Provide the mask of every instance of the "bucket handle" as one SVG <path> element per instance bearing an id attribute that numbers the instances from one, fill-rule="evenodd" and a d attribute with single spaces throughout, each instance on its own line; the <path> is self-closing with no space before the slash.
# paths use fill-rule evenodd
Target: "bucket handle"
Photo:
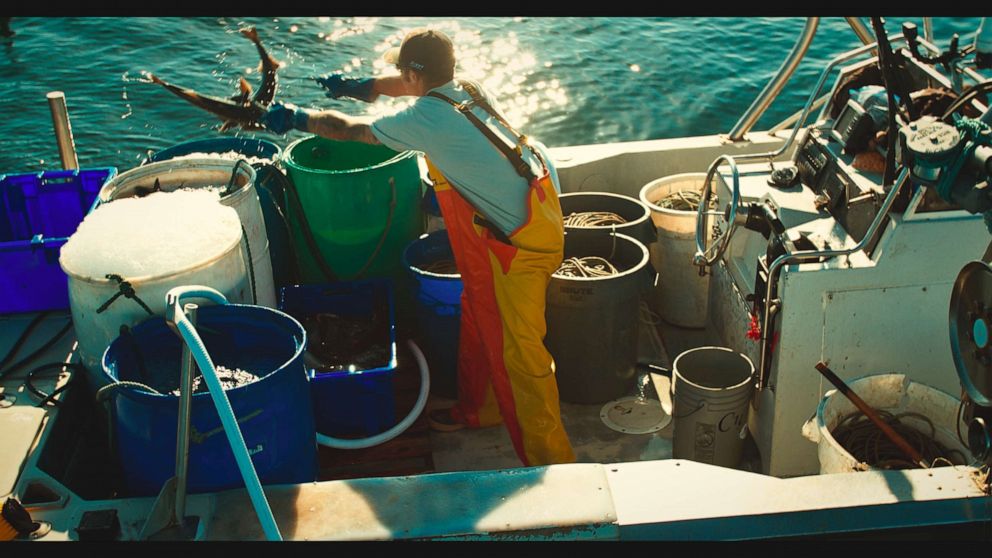
<path id="1" fill-rule="evenodd" d="M 245 250 L 248 270 L 252 295 L 252 304 L 258 304 L 257 298 L 256 283 L 253 261 L 253 257 L 247 232 L 242 222 L 241 226 L 242 236 L 242 245 Z"/>
<path id="2" fill-rule="evenodd" d="M 235 163 L 228 183 L 224 191 L 224 196 L 229 195 L 232 191 L 232 187 L 236 180 L 238 170 L 243 166 L 246 166 L 251 169 L 251 165 L 244 159 L 239 158 Z"/>
<path id="3" fill-rule="evenodd" d="M 700 401 L 696 407 L 696 408 L 689 412 L 683 415 L 678 415 L 673 412 L 672 417 L 673 419 L 684 418 L 690 416 L 705 407 L 706 403 L 705 401 Z"/>
<path id="4" fill-rule="evenodd" d="M 224 431 L 224 427 L 222 425 L 202 433 L 197 430 L 195 426 L 191 425 L 191 439 L 194 444 L 202 444 L 206 442 L 208 438 Z M 237 423 L 242 424 L 263 413 L 263 409 L 257 409 L 256 410 L 240 418 L 236 418 Z"/>
<path id="5" fill-rule="evenodd" d="M 446 303 L 442 301 L 436 297 L 426 294 L 421 293 L 417 296 L 423 304 L 428 307 L 433 308 L 456 306 L 460 307 L 460 303 L 458 304 L 452 304 Z"/>

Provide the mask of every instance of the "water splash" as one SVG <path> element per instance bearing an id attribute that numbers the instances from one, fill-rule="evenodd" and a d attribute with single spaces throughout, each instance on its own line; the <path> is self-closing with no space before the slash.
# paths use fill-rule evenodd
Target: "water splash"
<path id="1" fill-rule="evenodd" d="M 125 84 L 130 83 L 153 83 L 151 78 L 152 72 L 145 70 L 140 70 L 138 73 L 138 77 L 131 77 L 129 71 L 125 71 L 121 76 L 121 79 Z"/>

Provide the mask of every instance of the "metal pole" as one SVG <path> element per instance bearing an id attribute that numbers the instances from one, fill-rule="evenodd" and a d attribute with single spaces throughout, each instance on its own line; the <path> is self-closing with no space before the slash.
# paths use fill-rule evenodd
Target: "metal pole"
<path id="1" fill-rule="evenodd" d="M 924 39 L 932 43 L 934 40 L 932 21 L 932 17 L 923 17 L 923 23 Z"/>
<path id="2" fill-rule="evenodd" d="M 888 424 L 881 419 L 876 411 L 859 396 L 823 362 L 819 362 L 814 367 L 825 377 L 853 404 L 899 448 L 913 463 L 918 465 L 922 468 L 929 468 L 922 455 Z"/>
<path id="3" fill-rule="evenodd" d="M 981 83 L 987 79 L 987 78 L 970 66 L 964 66 L 962 70 L 965 75 L 972 79 L 976 83 Z M 925 39 L 921 39 L 917 41 L 919 44 L 927 49 L 931 54 L 936 55 L 940 54 L 940 50 L 936 45 Z"/>
<path id="4" fill-rule="evenodd" d="M 188 461 L 189 453 L 191 401 L 192 395 L 192 380 L 197 367 L 188 344 L 184 342 L 182 352 L 177 438 L 176 463 L 175 518 L 179 525 L 184 525 Z M 188 303 L 183 306 L 185 315 L 191 324 L 195 327 L 197 322 L 198 304 Z"/>
<path id="5" fill-rule="evenodd" d="M 845 17 L 848 23 L 861 41 L 865 45 L 875 42 L 875 38 L 872 34 L 858 17 Z"/>
<path id="6" fill-rule="evenodd" d="M 777 96 L 791 76 L 809 48 L 815 34 L 820 17 L 808 17 L 803 31 L 792 50 L 775 75 L 741 118 L 728 135 L 730 141 L 739 141 L 751 129 Z"/>
<path id="7" fill-rule="evenodd" d="M 63 169 L 67 170 L 79 168 L 77 156 L 67 110 L 64 93 L 60 91 L 52 91 L 47 94 L 48 101 L 52 116 L 54 130 L 62 163 Z"/>
<path id="8" fill-rule="evenodd" d="M 767 130 L 768 135 L 772 135 L 786 128 L 795 124 L 805 112 L 801 109 L 789 117 L 778 124 Z M 815 110 L 821 107 L 830 99 L 830 95 L 826 94 L 815 100 L 809 107 L 810 111 Z"/>

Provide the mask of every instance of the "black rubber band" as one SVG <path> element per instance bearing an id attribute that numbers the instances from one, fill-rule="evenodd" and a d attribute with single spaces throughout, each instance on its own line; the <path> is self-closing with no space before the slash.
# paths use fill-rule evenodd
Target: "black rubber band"
<path id="1" fill-rule="evenodd" d="M 11 365 L 5 370 L 0 371 L 0 379 L 34 359 L 57 343 L 72 327 L 72 320 L 71 320 L 58 331 L 43 345 L 34 350 L 32 353 Z"/>
<path id="2" fill-rule="evenodd" d="M 118 292 L 109 299 L 96 310 L 96 313 L 102 313 L 116 300 L 122 295 L 137 302 L 149 315 L 154 316 L 154 312 L 149 308 L 147 304 L 138 297 L 132 285 L 120 276 L 115 274 L 107 274 L 105 277 L 110 280 L 118 281 Z"/>
<path id="3" fill-rule="evenodd" d="M 246 230 L 243 224 L 241 226 L 245 247 L 247 252 L 247 262 L 252 294 L 252 304 L 257 304 L 257 300 L 256 283 L 251 251 L 250 244 Z"/>

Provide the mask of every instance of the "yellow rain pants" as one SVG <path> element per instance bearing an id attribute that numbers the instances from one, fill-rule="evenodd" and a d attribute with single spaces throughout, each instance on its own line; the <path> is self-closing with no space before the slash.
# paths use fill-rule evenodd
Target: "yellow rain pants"
<path id="1" fill-rule="evenodd" d="M 490 426 L 504 421 L 517 454 L 525 466 L 574 462 L 575 456 L 562 423 L 553 359 L 542 342 L 546 332 L 545 311 L 546 292 L 551 276 L 561 263 L 563 255 L 563 225 L 559 201 L 548 172 L 531 181 L 528 193 L 528 216 L 523 224 L 508 236 L 510 243 L 499 240 L 492 230 L 480 224 L 481 215 L 454 189 L 436 167 L 428 159 L 428 165 L 464 289 L 462 294 L 458 370 L 459 403 L 451 410 L 454 418 L 472 427 Z"/>

